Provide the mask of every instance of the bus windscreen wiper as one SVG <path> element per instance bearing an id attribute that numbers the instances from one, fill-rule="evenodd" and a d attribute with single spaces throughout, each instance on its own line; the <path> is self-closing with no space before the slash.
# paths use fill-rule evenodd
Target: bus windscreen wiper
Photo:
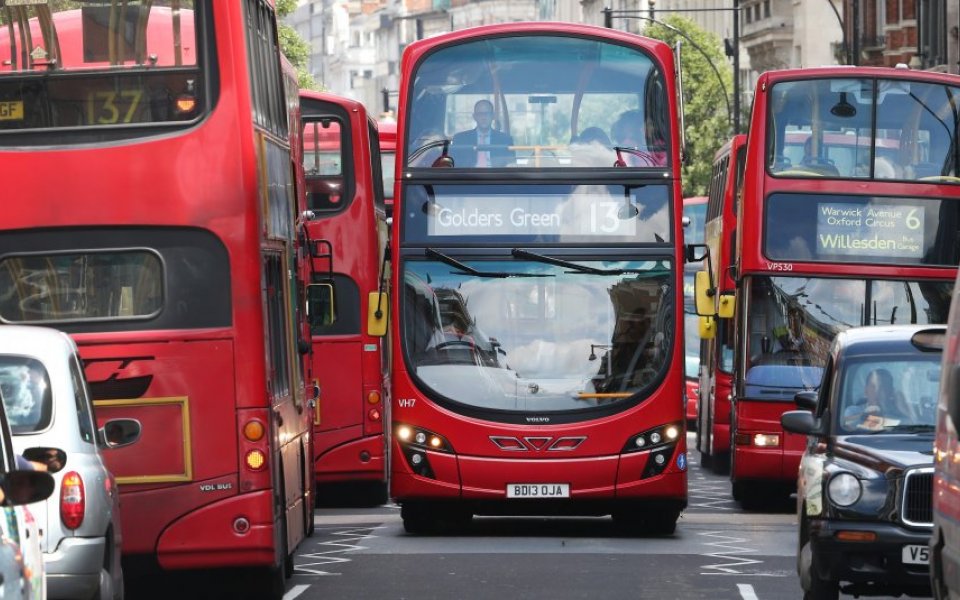
<path id="1" fill-rule="evenodd" d="M 523 273 L 497 272 L 492 272 L 480 271 L 438 251 L 428 247 L 424 250 L 426 255 L 463 272 L 477 277 L 492 278 L 536 277 L 555 277 L 551 274 Z"/>
<path id="2" fill-rule="evenodd" d="M 599 275 L 621 275 L 625 273 L 637 273 L 637 270 L 612 269 L 603 269 L 587 266 L 557 258 L 542 255 L 518 248 L 514 248 L 511 252 L 515 258 L 527 259 L 573 270 L 578 272 Z"/>

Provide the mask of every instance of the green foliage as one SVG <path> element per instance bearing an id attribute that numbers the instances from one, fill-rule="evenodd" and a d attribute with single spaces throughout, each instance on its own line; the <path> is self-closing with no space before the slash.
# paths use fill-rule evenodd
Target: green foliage
<path id="1" fill-rule="evenodd" d="M 297 6 L 297 0 L 276 0 L 275 7 L 278 18 L 284 18 L 293 12 Z"/>
<path id="2" fill-rule="evenodd" d="M 675 15 L 668 15 L 661 20 L 670 27 L 657 23 L 651 23 L 644 30 L 645 36 L 662 40 L 674 47 L 677 40 L 682 40 L 682 79 L 688 164 L 682 168 L 683 196 L 705 195 L 709 186 L 713 159 L 716 152 L 733 134 L 731 116 L 728 112 L 728 99 L 731 107 L 733 89 L 732 70 L 723 52 L 722 41 L 714 34 L 703 30 L 690 19 Z M 672 29 L 680 30 L 689 40 Z"/>
<path id="3" fill-rule="evenodd" d="M 281 23 L 278 28 L 279 43 L 284 54 L 296 68 L 298 76 L 298 84 L 301 89 L 317 90 L 321 89 L 307 68 L 311 49 L 310 43 L 302 38 L 296 30 L 289 26 Z M 277 3 L 278 13 L 281 4 L 285 4 L 287 0 L 282 0 Z M 290 2 L 295 7 L 295 0 Z"/>

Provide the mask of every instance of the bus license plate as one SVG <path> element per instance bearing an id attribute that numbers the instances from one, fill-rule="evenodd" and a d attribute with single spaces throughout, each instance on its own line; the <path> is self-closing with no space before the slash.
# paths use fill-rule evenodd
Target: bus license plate
<path id="1" fill-rule="evenodd" d="M 507 484 L 506 489 L 506 494 L 507 498 L 569 498 L 569 484 L 563 483 L 526 483 L 522 484 Z"/>
<path id="2" fill-rule="evenodd" d="M 929 564 L 929 547 L 925 545 L 907 545 L 902 548 L 902 561 L 904 564 L 927 565 Z"/>
<path id="3" fill-rule="evenodd" d="M 24 116 L 24 107 L 22 101 L 0 101 L 0 121 L 7 120 L 23 120 Z"/>

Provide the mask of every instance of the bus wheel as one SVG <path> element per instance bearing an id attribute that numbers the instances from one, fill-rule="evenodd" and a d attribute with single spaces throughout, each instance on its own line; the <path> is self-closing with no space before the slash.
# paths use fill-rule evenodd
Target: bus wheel
<path id="1" fill-rule="evenodd" d="M 285 565 L 249 570 L 247 577 L 241 577 L 238 582 L 247 582 L 240 594 L 240 598 L 246 598 L 250 600 L 282 600 L 285 593 Z"/>
<path id="2" fill-rule="evenodd" d="M 653 512 L 649 513 L 645 512 L 641 509 L 624 509 L 613 513 L 613 519 L 616 526 L 623 534 L 634 536 L 660 536 L 673 535 L 679 515 L 678 511 Z"/>
<path id="3" fill-rule="evenodd" d="M 403 522 L 404 530 L 408 533 L 416 535 L 432 534 L 438 530 L 437 522 L 428 504 L 405 502 L 401 506 L 401 515 Z"/>

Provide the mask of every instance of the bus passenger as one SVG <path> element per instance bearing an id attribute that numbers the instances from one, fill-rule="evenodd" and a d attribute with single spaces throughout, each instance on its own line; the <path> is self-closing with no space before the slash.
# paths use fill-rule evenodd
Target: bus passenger
<path id="1" fill-rule="evenodd" d="M 515 153 L 511 148 L 513 141 L 509 134 L 492 128 L 494 113 L 493 103 L 483 98 L 475 103 L 473 117 L 477 126 L 473 129 L 457 133 L 453 137 L 451 149 L 456 167 L 503 167 L 515 161 Z"/>
<path id="2" fill-rule="evenodd" d="M 599 127 L 593 126 L 586 128 L 571 140 L 570 149 L 573 166 L 599 166 L 610 167 L 611 161 L 615 158 L 611 150 L 611 142 L 604 130 Z"/>
<path id="3" fill-rule="evenodd" d="M 623 152 L 623 160 L 630 166 L 664 166 L 667 161 L 662 142 L 657 142 L 655 147 L 648 145 L 645 120 L 640 110 L 634 109 L 622 112 L 611 128 L 612 138 L 618 147 L 633 148 L 638 152 Z"/>

